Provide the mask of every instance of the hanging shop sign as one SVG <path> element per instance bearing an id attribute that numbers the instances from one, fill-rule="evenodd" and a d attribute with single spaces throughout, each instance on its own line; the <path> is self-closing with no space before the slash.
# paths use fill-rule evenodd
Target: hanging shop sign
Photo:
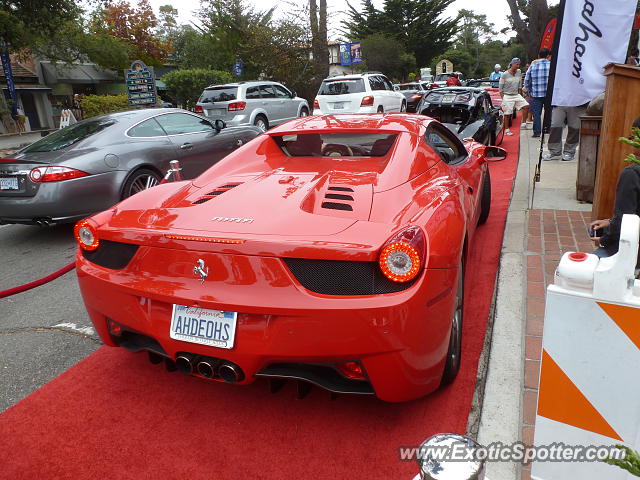
<path id="1" fill-rule="evenodd" d="M 125 70 L 125 76 L 128 95 L 129 104 L 133 106 L 149 105 L 156 104 L 157 100 L 157 93 L 154 73 L 152 67 L 148 67 L 143 61 L 134 61 L 128 70 Z"/>

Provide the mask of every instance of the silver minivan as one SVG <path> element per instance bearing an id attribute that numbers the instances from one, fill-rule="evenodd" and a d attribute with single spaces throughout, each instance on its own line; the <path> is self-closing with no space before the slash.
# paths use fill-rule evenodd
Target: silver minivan
<path id="1" fill-rule="evenodd" d="M 239 126 L 254 125 L 264 131 L 271 127 L 295 118 L 309 115 L 309 106 L 307 101 L 295 94 L 279 83 L 270 81 L 247 81 L 220 85 L 212 85 L 204 90 L 195 107 L 195 112 L 203 115 L 212 120 L 220 119 L 230 126 Z"/>

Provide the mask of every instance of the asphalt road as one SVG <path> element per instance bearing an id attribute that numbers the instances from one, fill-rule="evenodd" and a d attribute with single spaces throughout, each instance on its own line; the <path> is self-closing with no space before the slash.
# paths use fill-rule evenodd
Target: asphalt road
<path id="1" fill-rule="evenodd" d="M 101 344 L 92 328 L 79 291 L 74 270 L 49 283 L 26 292 L 9 297 L 0 299 L 0 412 L 5 410 L 57 376 L 97 349 Z M 33 226 L 5 225 L 0 227 L 0 291 L 27 283 L 49 274 L 73 261 L 76 248 L 71 225 L 42 228 Z"/>

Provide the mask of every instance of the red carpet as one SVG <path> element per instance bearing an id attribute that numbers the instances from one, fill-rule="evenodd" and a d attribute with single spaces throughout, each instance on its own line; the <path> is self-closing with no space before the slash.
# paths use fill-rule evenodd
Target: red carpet
<path id="1" fill-rule="evenodd" d="M 411 479 L 418 471 L 416 463 L 399 461 L 398 446 L 417 446 L 427 437 L 440 432 L 465 432 L 502 243 L 502 235 L 518 157 L 518 128 L 514 137 L 505 137 L 505 146 L 510 152 L 508 159 L 490 165 L 493 188 L 492 210 L 487 224 L 478 230 L 468 268 L 462 368 L 455 384 L 426 398 L 403 404 L 387 404 L 370 397 L 341 396 L 332 401 L 328 392 L 315 388 L 305 400 L 296 400 L 293 383 L 272 396 L 263 381 L 248 387 L 235 387 L 164 372 L 164 368 L 147 363 L 146 355 L 134 355 L 122 349 L 102 348 L 0 416 L 0 479 L 141 479 L 148 478 L 191 479 Z"/>

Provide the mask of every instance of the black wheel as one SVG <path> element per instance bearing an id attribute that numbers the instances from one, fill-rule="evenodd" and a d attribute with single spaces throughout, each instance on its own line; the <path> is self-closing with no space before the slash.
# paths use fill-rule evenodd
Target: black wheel
<path id="1" fill-rule="evenodd" d="M 487 168 L 484 179 L 483 184 L 480 202 L 480 206 L 481 210 L 480 215 L 478 219 L 478 225 L 484 224 L 489 216 L 491 204 L 491 184 L 490 175 L 488 167 Z"/>
<path id="2" fill-rule="evenodd" d="M 493 143 L 497 146 L 501 145 L 504 139 L 505 132 L 506 128 L 504 120 L 504 114 L 499 117 L 500 130 L 497 134 L 496 136 L 495 143 Z"/>
<path id="3" fill-rule="evenodd" d="M 267 118 L 264 115 L 260 114 L 258 115 L 257 115 L 254 121 L 254 126 L 258 127 L 264 133 L 267 129 L 268 131 L 269 126 Z"/>
<path id="4" fill-rule="evenodd" d="M 302 107 L 300 111 L 300 117 L 304 117 L 309 115 L 309 111 L 307 107 Z"/>
<path id="5" fill-rule="evenodd" d="M 459 267 L 455 305 L 452 320 L 449 345 L 443 375 L 441 381 L 441 387 L 450 384 L 456 379 L 460 366 L 463 320 L 464 298 L 464 263 L 462 259 Z"/>
<path id="6" fill-rule="evenodd" d="M 381 106 L 379 106 L 377 110 L 377 113 L 384 113 L 384 108 Z"/>
<path id="7" fill-rule="evenodd" d="M 129 197 L 135 194 L 159 184 L 161 177 L 158 173 L 149 169 L 143 168 L 136 171 L 132 174 L 130 176 L 125 183 L 123 188 L 122 199 Z"/>
<path id="8" fill-rule="evenodd" d="M 403 101 L 401 105 L 400 113 L 401 112 L 406 112 L 407 110 L 407 105 L 405 101 Z"/>

